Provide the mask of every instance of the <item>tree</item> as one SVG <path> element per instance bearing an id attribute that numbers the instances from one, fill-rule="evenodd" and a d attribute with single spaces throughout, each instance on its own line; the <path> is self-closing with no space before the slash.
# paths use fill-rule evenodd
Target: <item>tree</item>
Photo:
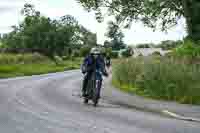
<path id="1" fill-rule="evenodd" d="M 4 45 L 8 52 L 24 53 L 25 52 L 36 52 L 41 54 L 47 56 L 55 61 L 56 56 L 64 57 L 73 55 L 74 51 L 80 51 L 80 48 L 84 45 L 92 46 L 96 44 L 96 34 L 91 32 L 81 25 L 79 25 L 77 20 L 71 15 L 66 15 L 57 20 L 52 20 L 49 18 L 41 15 L 39 11 L 36 11 L 33 5 L 29 4 L 25 4 L 22 13 L 25 16 L 24 21 L 18 25 L 12 27 L 13 31 L 4 36 L 2 40 Z"/>
<path id="2" fill-rule="evenodd" d="M 97 38 L 96 34 L 93 33 L 86 29 L 85 27 L 81 26 L 80 29 L 81 35 L 81 39 L 83 43 L 83 45 L 96 46 L 97 44 Z"/>
<path id="3" fill-rule="evenodd" d="M 158 51 L 156 51 L 152 53 L 152 56 L 162 56 L 160 52 Z"/>
<path id="4" fill-rule="evenodd" d="M 112 48 L 105 48 L 105 52 L 106 56 L 111 57 L 112 53 Z"/>
<path id="5" fill-rule="evenodd" d="M 150 48 L 151 47 L 150 44 L 140 44 L 136 45 L 136 48 Z"/>
<path id="6" fill-rule="evenodd" d="M 107 40 L 105 40 L 103 46 L 106 48 L 108 48 L 112 47 L 110 42 Z"/>
<path id="7" fill-rule="evenodd" d="M 123 57 L 129 57 L 133 55 L 134 54 L 132 49 L 133 48 L 129 47 L 125 50 L 121 52 L 123 53 L 121 53 Z"/>
<path id="8" fill-rule="evenodd" d="M 116 20 L 119 22 L 123 22 L 125 23 L 124 27 L 130 27 L 132 22 L 136 20 L 137 21 L 142 21 L 144 25 L 145 25 L 154 29 L 159 28 L 161 28 L 161 30 L 165 30 L 177 24 L 177 20 L 183 17 L 186 19 L 187 29 L 188 33 L 188 37 L 194 40 L 200 40 L 200 6 L 200 1 L 198 0 L 78 0 L 89 12 L 92 8 L 92 10 L 99 11 L 106 9 L 101 7 L 107 7 L 108 9 L 108 14 L 111 15 L 115 15 Z"/>
<path id="9" fill-rule="evenodd" d="M 111 46 L 113 49 L 114 50 L 119 50 L 126 47 L 125 46 L 125 45 L 123 41 L 124 35 L 120 29 L 119 25 L 116 23 L 112 21 L 109 21 L 108 24 L 108 30 L 106 34 L 107 37 L 111 39 Z"/>
<path id="10" fill-rule="evenodd" d="M 83 46 L 80 50 L 80 56 L 83 57 L 84 57 L 90 53 L 90 51 L 91 47 L 87 46 Z"/>
<path id="11" fill-rule="evenodd" d="M 179 40 L 178 41 L 166 40 L 167 41 L 162 41 L 159 45 L 155 46 L 158 48 L 162 48 L 164 50 L 171 50 L 175 48 L 176 48 L 182 44 L 183 44 L 183 42 Z"/>

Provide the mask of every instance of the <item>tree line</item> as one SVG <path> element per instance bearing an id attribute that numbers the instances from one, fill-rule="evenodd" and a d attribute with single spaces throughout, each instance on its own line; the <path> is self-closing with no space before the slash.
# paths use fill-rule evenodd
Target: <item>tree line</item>
<path id="1" fill-rule="evenodd" d="M 69 15 L 63 16 L 56 20 L 53 20 L 47 17 L 42 15 L 39 11 L 35 10 L 34 6 L 30 4 L 25 4 L 23 9 L 21 12 L 25 17 L 23 22 L 16 26 L 12 26 L 13 30 L 9 33 L 4 35 L 1 38 L 2 45 L 1 46 L 1 51 L 5 52 L 20 53 L 32 53 L 36 52 L 46 56 L 53 60 L 55 56 L 65 57 L 68 56 L 85 56 L 79 54 L 86 54 L 91 46 L 96 46 L 96 34 L 91 32 L 83 26 L 79 24 L 77 20 L 73 16 Z M 80 49 L 83 49 L 81 53 Z"/>
<path id="2" fill-rule="evenodd" d="M 159 44 L 149 43 L 136 44 L 135 47 L 138 48 L 161 48 L 163 50 L 171 50 L 178 47 L 179 46 L 183 44 L 183 41 L 179 40 L 175 41 L 171 40 L 164 40 L 166 41 L 161 41 Z"/>
<path id="3" fill-rule="evenodd" d="M 93 33 L 86 28 L 80 24 L 78 22 L 72 15 L 68 15 L 63 16 L 58 19 L 51 19 L 45 16 L 41 15 L 41 13 L 35 9 L 33 5 L 26 3 L 20 13 L 24 16 L 24 20 L 18 25 L 12 26 L 13 30 L 9 33 L 5 34 L 1 36 L 0 41 L 2 44 L 0 47 L 1 52 L 20 53 L 32 53 L 36 52 L 46 56 L 54 60 L 55 56 L 63 57 L 82 56 L 86 56 L 89 52 L 91 47 L 97 46 L 104 47 L 104 52 L 108 55 L 112 57 L 117 57 L 117 53 L 111 51 L 118 51 L 127 47 L 123 40 L 124 36 L 123 32 L 121 30 L 119 23 L 115 21 L 108 21 L 107 33 L 104 34 L 110 39 L 105 41 L 104 45 L 97 44 L 97 37 L 95 33 Z M 130 55 L 129 54 L 127 49 L 126 55 Z"/>

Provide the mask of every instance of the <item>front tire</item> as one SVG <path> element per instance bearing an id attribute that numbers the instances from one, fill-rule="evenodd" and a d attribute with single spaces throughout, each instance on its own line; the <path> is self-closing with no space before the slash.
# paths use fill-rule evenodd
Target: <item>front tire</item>
<path id="1" fill-rule="evenodd" d="M 98 103 L 98 98 L 94 100 L 94 102 L 93 106 L 96 107 L 97 107 Z"/>
<path id="2" fill-rule="evenodd" d="M 84 98 L 84 104 L 88 104 L 88 101 L 90 101 L 86 98 Z"/>
<path id="3" fill-rule="evenodd" d="M 97 80 L 95 86 L 95 88 L 93 96 L 93 102 L 95 104 L 93 104 L 95 108 L 97 106 L 99 101 L 100 95 L 100 90 L 101 88 L 100 81 Z"/>

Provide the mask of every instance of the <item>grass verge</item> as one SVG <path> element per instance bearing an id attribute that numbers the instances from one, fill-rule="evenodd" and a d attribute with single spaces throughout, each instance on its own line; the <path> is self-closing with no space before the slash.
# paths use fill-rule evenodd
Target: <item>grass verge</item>
<path id="1" fill-rule="evenodd" d="M 119 88 L 124 91 L 132 94 L 132 93 L 151 98 L 172 101 L 176 101 L 180 103 L 193 104 L 200 104 L 200 64 L 186 64 L 184 60 L 162 57 L 155 57 L 151 58 L 147 58 L 128 59 L 122 59 L 115 63 L 113 67 L 113 77 L 112 82 L 115 87 Z"/>
<path id="2" fill-rule="evenodd" d="M 3 54 L 5 55 L 0 55 L 0 78 L 7 78 L 21 76 L 27 76 L 43 74 L 56 72 L 60 72 L 68 70 L 76 69 L 80 68 L 81 59 L 80 58 L 76 58 L 72 60 L 68 60 L 62 61 L 58 64 L 50 60 L 46 57 L 30 55 L 17 55 L 11 54 L 7 55 Z"/>

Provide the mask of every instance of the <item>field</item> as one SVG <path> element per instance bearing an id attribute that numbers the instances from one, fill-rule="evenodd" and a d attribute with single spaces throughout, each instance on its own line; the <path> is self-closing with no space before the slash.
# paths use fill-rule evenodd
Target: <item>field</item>
<path id="1" fill-rule="evenodd" d="M 81 58 L 77 58 L 60 61 L 59 60 L 59 64 L 57 64 L 51 60 L 44 56 L 42 56 L 38 54 L 0 54 L 0 78 L 4 78 L 20 76 L 25 76 L 41 74 L 57 72 L 80 68 Z"/>
<path id="2" fill-rule="evenodd" d="M 122 59 L 114 62 L 113 69 L 113 79 L 112 81 L 114 85 L 122 90 L 132 94 L 137 94 L 145 97 L 157 99 L 177 101 L 177 102 L 191 104 L 200 104 L 200 65 L 196 63 L 191 64 L 187 60 L 183 60 L 171 58 L 163 57 L 151 57 L 145 58 L 141 57 L 139 58 Z"/>

